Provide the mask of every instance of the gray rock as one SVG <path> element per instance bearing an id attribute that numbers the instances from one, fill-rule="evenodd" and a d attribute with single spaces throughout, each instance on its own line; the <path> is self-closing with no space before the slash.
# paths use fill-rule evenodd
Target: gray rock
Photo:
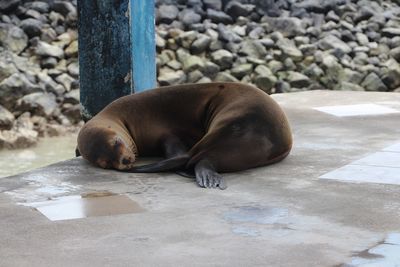
<path id="1" fill-rule="evenodd" d="M 319 46 L 322 50 L 337 49 L 344 53 L 345 54 L 350 53 L 352 50 L 350 46 L 337 37 L 333 35 L 329 35 L 319 41 Z"/>
<path id="2" fill-rule="evenodd" d="M 30 9 L 25 12 L 25 16 L 28 18 L 31 18 L 36 19 L 43 22 L 47 21 L 47 20 L 46 16 L 35 10 Z"/>
<path id="3" fill-rule="evenodd" d="M 382 75 L 382 80 L 389 89 L 395 89 L 400 86 L 400 65 L 397 61 L 393 59 L 389 59 L 386 63 L 385 61 L 386 72 Z"/>
<path id="4" fill-rule="evenodd" d="M 160 49 L 161 50 L 165 48 L 166 44 L 166 43 L 165 39 L 161 37 L 157 34 L 156 37 L 156 45 L 157 49 Z"/>
<path id="5" fill-rule="evenodd" d="M 201 79 L 196 82 L 197 83 L 209 83 L 213 81 L 208 77 L 202 77 Z"/>
<path id="6" fill-rule="evenodd" d="M 364 91 L 364 88 L 357 84 L 352 83 L 343 81 L 341 81 L 338 85 L 333 88 L 336 90 L 354 91 Z"/>
<path id="7" fill-rule="evenodd" d="M 354 16 L 354 21 L 355 23 L 359 23 L 360 21 L 367 20 L 376 14 L 376 10 L 375 12 L 370 6 L 362 5 L 360 9 L 358 11 L 355 17 Z"/>
<path id="8" fill-rule="evenodd" d="M 330 89 L 337 85 L 339 80 L 340 74 L 341 73 L 343 69 L 342 67 L 335 56 L 331 55 L 327 55 L 325 54 L 322 59 L 322 63 L 321 65 L 325 73 L 325 74 L 320 80 L 326 87 Z"/>
<path id="9" fill-rule="evenodd" d="M 57 34 L 54 29 L 50 27 L 46 27 L 44 26 L 42 30 L 41 39 L 41 40 L 45 42 L 50 43 L 56 39 L 57 38 Z"/>
<path id="10" fill-rule="evenodd" d="M 26 3 L 25 3 L 24 7 L 35 10 L 41 13 L 48 13 L 50 8 L 49 4 L 45 2 L 39 1 L 34 1 Z"/>
<path id="11" fill-rule="evenodd" d="M 272 88 L 274 87 L 277 82 L 277 79 L 273 74 L 269 68 L 263 65 L 260 65 L 256 67 L 255 72 L 256 76 L 254 80 L 255 83 L 257 87 L 268 93 L 271 93 Z"/>
<path id="12" fill-rule="evenodd" d="M 47 92 L 50 92 L 56 95 L 56 96 L 60 96 L 64 94 L 66 91 L 63 85 L 59 84 L 56 83 L 47 73 L 47 71 L 42 71 L 36 76 L 38 77 L 40 86 Z"/>
<path id="13" fill-rule="evenodd" d="M 299 46 L 298 49 L 302 52 L 304 56 L 313 56 L 317 50 L 319 48 L 314 44 L 303 44 Z"/>
<path id="14" fill-rule="evenodd" d="M 47 57 L 51 57 L 62 58 L 64 57 L 64 53 L 63 49 L 53 45 L 51 45 L 42 41 L 38 41 L 35 52 L 36 52 L 36 55 Z"/>
<path id="15" fill-rule="evenodd" d="M 358 42 L 361 46 L 368 46 L 369 42 L 369 41 L 368 37 L 364 34 L 359 32 L 360 33 L 356 33 L 356 38 Z"/>
<path id="16" fill-rule="evenodd" d="M 361 84 L 365 76 L 365 75 L 362 74 L 358 72 L 348 68 L 344 68 L 339 74 L 339 79 L 342 81 L 354 84 Z"/>
<path id="17" fill-rule="evenodd" d="M 387 91 L 388 89 L 376 73 L 372 72 L 371 73 L 367 75 L 361 84 L 362 87 L 367 91 Z"/>
<path id="18" fill-rule="evenodd" d="M 179 13 L 179 9 L 176 6 L 172 5 L 160 5 L 157 11 L 156 19 L 158 23 L 164 23 L 169 24 L 173 22 L 177 17 Z"/>
<path id="19" fill-rule="evenodd" d="M 184 83 L 186 80 L 186 75 L 183 71 L 179 70 L 180 71 L 174 71 L 169 69 L 161 68 L 160 71 L 160 73 L 158 77 L 158 80 L 161 86 L 173 85 L 178 84 Z"/>
<path id="20" fill-rule="evenodd" d="M 284 69 L 284 64 L 280 61 L 274 60 L 270 60 L 272 61 L 269 61 L 267 65 L 268 67 L 272 72 L 273 73 L 278 73 L 276 72 L 280 71 Z"/>
<path id="21" fill-rule="evenodd" d="M 239 51 L 240 54 L 251 57 L 259 58 L 263 58 L 266 56 L 267 52 L 266 48 L 260 42 L 256 40 L 245 40 L 245 41 L 241 43 L 241 48 Z"/>
<path id="22" fill-rule="evenodd" d="M 29 18 L 22 21 L 21 22 L 20 26 L 23 30 L 30 38 L 41 35 L 41 30 L 43 26 L 43 23 L 39 20 L 31 18 Z"/>
<path id="23" fill-rule="evenodd" d="M 27 79 L 23 74 L 19 73 L 15 73 L 0 82 L 0 104 L 4 106 L 4 107 L 8 109 L 12 109 L 17 99 L 21 98 L 24 95 L 29 93 L 42 91 L 38 85 L 34 84 Z"/>
<path id="24" fill-rule="evenodd" d="M 70 13 L 76 13 L 76 9 L 74 5 L 71 2 L 67 1 L 59 1 L 55 0 L 57 1 L 52 2 L 50 8 L 58 13 L 63 14 L 61 15 L 66 16 Z"/>
<path id="25" fill-rule="evenodd" d="M 395 47 L 397 48 L 393 48 L 391 51 L 390 49 L 390 55 L 399 62 L 400 62 L 400 47 Z"/>
<path id="26" fill-rule="evenodd" d="M 235 67 L 231 70 L 231 74 L 235 77 L 240 80 L 241 79 L 245 76 L 251 74 L 253 70 L 253 66 L 254 65 L 246 63 L 248 64 L 242 64 Z"/>
<path id="27" fill-rule="evenodd" d="M 238 80 L 233 76 L 229 73 L 224 71 L 225 72 L 219 72 L 216 76 L 214 80 L 214 81 L 223 82 L 238 82 Z"/>
<path id="28" fill-rule="evenodd" d="M 259 42 L 267 48 L 274 48 L 275 46 L 275 42 L 270 38 L 265 37 L 265 38 L 259 40 Z"/>
<path id="29" fill-rule="evenodd" d="M 75 80 L 75 79 L 71 77 L 71 76 L 66 73 L 63 73 L 55 78 L 58 83 L 63 85 L 67 92 L 71 90 L 72 85 Z"/>
<path id="30" fill-rule="evenodd" d="M 198 54 L 202 53 L 207 50 L 212 40 L 210 37 L 204 34 L 202 34 L 198 36 L 198 37 L 192 44 L 190 49 L 193 54 Z"/>
<path id="31" fill-rule="evenodd" d="M 13 25 L 9 24 L 0 23 L 0 46 L 2 46 L 7 49 L 17 54 L 21 53 L 27 46 L 28 44 L 28 37 L 22 29 Z"/>
<path id="32" fill-rule="evenodd" d="M 381 31 L 381 32 L 384 36 L 392 38 L 393 37 L 400 36 L 400 28 L 388 27 L 387 28 L 383 28 Z"/>
<path id="33" fill-rule="evenodd" d="M 197 70 L 195 70 L 193 71 L 188 74 L 187 81 L 190 83 L 195 83 L 200 80 L 200 79 L 204 77 L 204 76 L 201 71 Z"/>
<path id="34" fill-rule="evenodd" d="M 201 22 L 201 16 L 192 9 L 186 9 L 182 11 L 181 11 L 179 15 L 179 19 L 181 20 L 184 25 L 188 26 Z"/>
<path id="35" fill-rule="evenodd" d="M 71 42 L 69 46 L 65 49 L 65 55 L 68 57 L 77 57 L 78 55 L 78 40 L 75 40 Z"/>
<path id="36" fill-rule="evenodd" d="M 241 16 L 245 17 L 249 16 L 251 12 L 255 9 L 255 5 L 249 4 L 243 4 L 239 2 L 235 1 L 229 1 L 226 6 L 225 8 L 225 12 L 229 15 L 234 18 Z"/>
<path id="37" fill-rule="evenodd" d="M 34 93 L 26 95 L 17 101 L 17 110 L 25 112 L 28 111 L 34 114 L 41 116 L 51 117 L 52 114 L 58 106 L 54 94 L 49 93 L 36 92 L 38 93 Z"/>
<path id="38" fill-rule="evenodd" d="M 67 67 L 68 72 L 72 77 L 77 78 L 78 78 L 79 74 L 79 66 L 78 62 L 71 62 Z"/>
<path id="39" fill-rule="evenodd" d="M 207 16 L 212 22 L 216 23 L 231 24 L 233 21 L 231 17 L 222 11 L 218 11 L 213 9 L 208 8 L 207 11 Z"/>
<path id="40" fill-rule="evenodd" d="M 8 12 L 12 11 L 17 8 L 21 1 L 19 0 L 0 0 L 0 11 L 7 12 Z"/>
<path id="41" fill-rule="evenodd" d="M 13 114 L 4 107 L 1 104 L 0 107 L 0 130 L 7 130 L 11 129 L 15 120 L 15 118 Z"/>
<path id="42" fill-rule="evenodd" d="M 325 73 L 324 72 L 316 63 L 312 63 L 311 65 L 306 68 L 303 72 L 304 74 L 313 79 L 318 81 Z"/>
<path id="43" fill-rule="evenodd" d="M 266 20 L 268 23 L 272 31 L 277 31 L 283 34 L 284 37 L 294 37 L 300 35 L 304 35 L 306 31 L 300 19 L 292 17 L 289 17 L 285 18 L 267 18 Z"/>
<path id="44" fill-rule="evenodd" d="M 219 24 L 218 26 L 218 30 L 220 38 L 225 41 L 229 43 L 238 43 L 242 41 L 242 38 L 237 34 L 224 25 L 223 24 Z"/>
<path id="45" fill-rule="evenodd" d="M 233 59 L 234 57 L 232 53 L 226 50 L 220 49 L 222 50 L 218 50 L 212 53 L 211 56 L 213 62 L 220 66 L 221 70 L 223 70 L 227 69 L 231 67 L 233 63 Z"/>
<path id="46" fill-rule="evenodd" d="M 303 55 L 301 51 L 296 47 L 293 41 L 285 38 L 284 38 L 277 41 L 277 47 L 279 47 L 284 55 L 291 58 L 295 61 L 301 61 L 303 57 Z"/>
<path id="47" fill-rule="evenodd" d="M 43 58 L 41 61 L 41 67 L 43 68 L 52 69 L 50 68 L 55 68 L 58 62 L 56 58 L 52 57 L 46 57 L 48 58 Z"/>
<path id="48" fill-rule="evenodd" d="M 69 103 L 75 105 L 80 103 L 80 91 L 77 89 L 75 89 L 70 91 L 64 95 L 64 103 Z"/>
<path id="49" fill-rule="evenodd" d="M 190 72 L 195 70 L 200 69 L 204 67 L 204 62 L 201 57 L 196 56 L 192 55 L 188 57 L 183 61 L 183 70 L 186 72 Z"/>
<path id="50" fill-rule="evenodd" d="M 191 49 L 190 48 L 192 44 L 196 39 L 198 35 L 199 34 L 194 31 L 190 31 L 186 32 L 182 32 L 178 37 L 177 40 L 180 45 L 181 43 L 181 46 L 187 49 Z"/>
<path id="51" fill-rule="evenodd" d="M 311 83 L 310 79 L 306 76 L 298 72 L 293 71 L 289 71 L 287 76 L 287 80 L 291 86 L 297 88 L 301 88 L 308 87 Z"/>
<path id="52" fill-rule="evenodd" d="M 207 9 L 208 8 L 216 10 L 221 10 L 222 8 L 222 1 L 220 0 L 203 0 L 204 5 L 205 5 Z"/>
<path id="53" fill-rule="evenodd" d="M 167 62 L 166 66 L 167 66 L 172 69 L 175 70 L 183 69 L 182 68 L 182 63 L 178 62 L 180 61 L 174 60 L 170 60 L 172 61 Z"/>
<path id="54" fill-rule="evenodd" d="M 69 103 L 63 105 L 62 112 L 70 121 L 71 123 L 76 124 L 77 124 L 82 120 L 81 116 L 80 105 L 78 104 L 73 105 Z"/>
<path id="55" fill-rule="evenodd" d="M 18 72 L 18 70 L 14 62 L 12 53 L 8 51 L 5 51 L 0 53 L 0 82 L 6 78 L 10 76 L 14 73 Z"/>
<path id="56" fill-rule="evenodd" d="M 0 131 L 0 150 L 1 148 L 10 149 L 18 149 L 27 148 L 36 145 L 38 141 L 38 134 L 36 131 L 29 129 L 24 128 L 20 128 L 16 130 L 11 129 L 13 130 Z"/>
<path id="57" fill-rule="evenodd" d="M 212 79 L 215 78 L 215 77 L 220 70 L 220 67 L 216 64 L 212 62 L 207 61 L 204 66 L 202 70 L 201 70 L 204 75 Z"/>

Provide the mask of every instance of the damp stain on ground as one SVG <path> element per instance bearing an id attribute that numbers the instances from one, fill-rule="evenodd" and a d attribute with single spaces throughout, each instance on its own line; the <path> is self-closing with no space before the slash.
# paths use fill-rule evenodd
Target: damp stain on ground
<path id="1" fill-rule="evenodd" d="M 126 195 L 120 195 L 105 191 L 103 192 L 91 192 L 82 194 L 49 199 L 48 201 L 25 203 L 22 205 L 31 207 L 38 211 L 52 221 L 79 219 L 88 217 L 105 216 L 125 214 L 144 212 L 144 209 Z"/>
<path id="2" fill-rule="evenodd" d="M 223 219 L 231 224 L 231 230 L 233 234 L 250 237 L 254 237 L 261 236 L 263 231 L 262 226 L 260 229 L 260 226 L 281 224 L 279 222 L 286 220 L 289 213 L 287 209 L 272 207 L 250 206 L 242 206 L 238 207 L 235 207 L 231 210 L 224 213 L 223 215 Z"/>
<path id="3" fill-rule="evenodd" d="M 350 263 L 343 264 L 341 267 L 392 267 L 400 266 L 400 233 L 390 233 L 384 241 L 380 242 L 372 248 L 364 250 L 355 254 L 352 259 Z"/>

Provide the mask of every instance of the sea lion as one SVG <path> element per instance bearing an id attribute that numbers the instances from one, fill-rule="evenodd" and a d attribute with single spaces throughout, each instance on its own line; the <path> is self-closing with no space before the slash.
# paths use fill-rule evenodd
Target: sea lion
<path id="1" fill-rule="evenodd" d="M 292 146 L 292 135 L 288 121 L 280 106 L 267 94 L 254 86 L 238 83 L 206 83 L 202 84 L 188 84 L 164 87 L 122 97 L 111 103 L 84 125 L 78 136 L 78 149 L 83 158 L 102 168 L 113 168 L 121 171 L 134 172 L 149 172 L 176 171 L 183 175 L 189 175 L 192 169 L 198 185 L 202 187 L 217 187 L 224 189 L 226 185 L 219 172 L 233 172 L 266 165 L 282 160 L 289 154 Z M 164 156 L 165 160 L 143 166 L 134 166 L 137 156 Z"/>

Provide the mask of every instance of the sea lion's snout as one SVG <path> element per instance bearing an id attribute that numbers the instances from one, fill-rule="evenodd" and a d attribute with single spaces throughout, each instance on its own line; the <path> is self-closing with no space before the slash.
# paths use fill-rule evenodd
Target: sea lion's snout
<path id="1" fill-rule="evenodd" d="M 114 142 L 112 146 L 112 162 L 113 168 L 120 170 L 126 170 L 132 168 L 136 158 L 134 154 L 128 147 L 125 142 L 121 138 L 117 137 L 115 137 Z"/>

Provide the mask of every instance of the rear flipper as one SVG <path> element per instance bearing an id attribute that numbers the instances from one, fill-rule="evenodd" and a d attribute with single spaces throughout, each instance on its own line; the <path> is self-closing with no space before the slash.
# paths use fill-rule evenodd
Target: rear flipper
<path id="1" fill-rule="evenodd" d="M 199 186 L 204 188 L 208 187 L 209 188 L 217 188 L 217 187 L 223 190 L 227 188 L 227 186 L 222 176 L 218 173 L 215 170 L 211 163 L 206 159 L 202 159 L 195 165 L 195 169 L 196 181 Z"/>

